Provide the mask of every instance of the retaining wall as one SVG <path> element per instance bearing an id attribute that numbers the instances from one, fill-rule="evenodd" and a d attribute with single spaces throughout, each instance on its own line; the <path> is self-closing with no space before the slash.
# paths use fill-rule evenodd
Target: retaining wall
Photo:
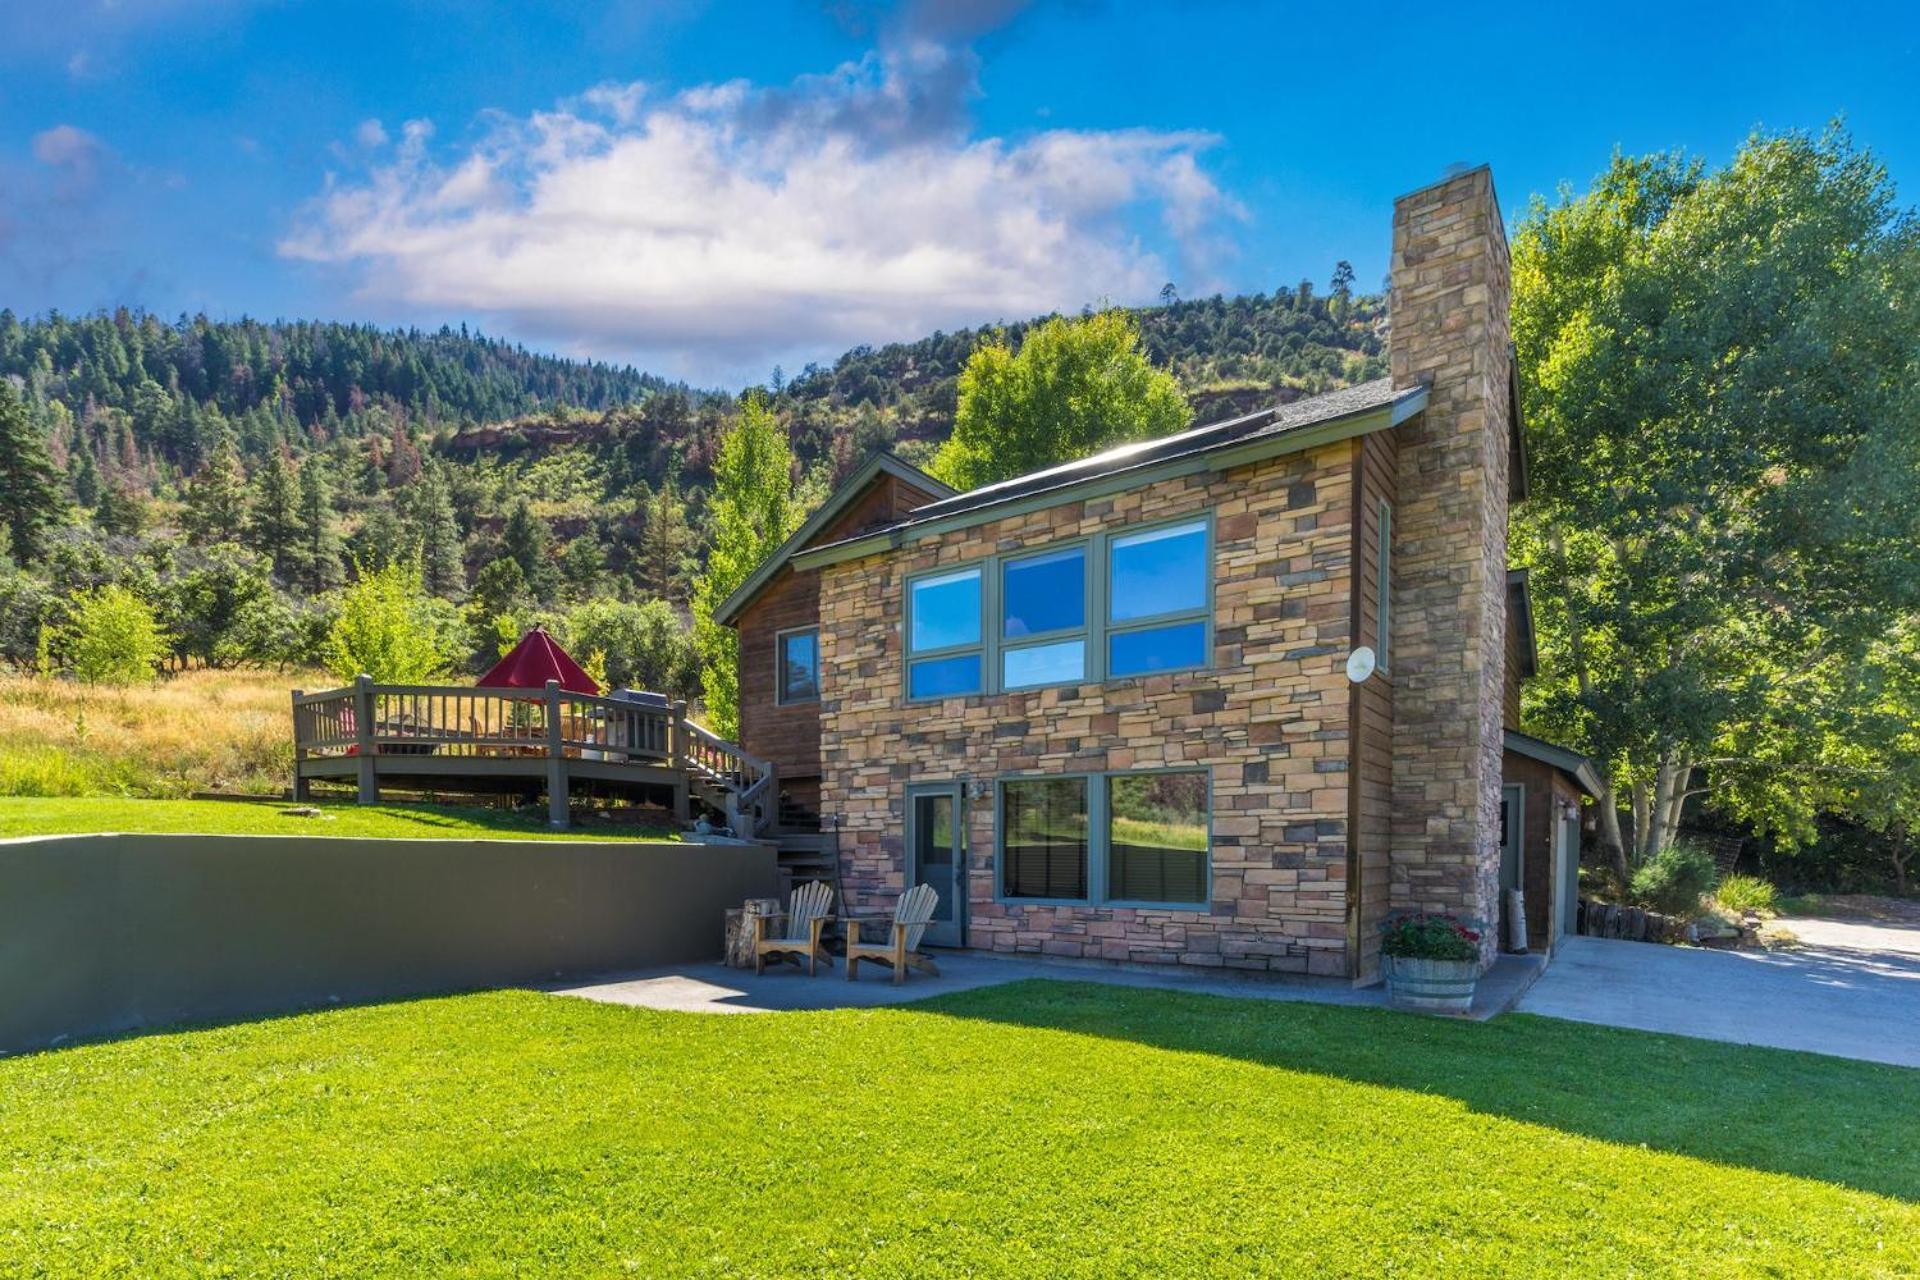
<path id="1" fill-rule="evenodd" d="M 418 840 L 129 834 L 50 837 L 0 842 L 0 1053 L 40 1048 L 72 1038 L 180 1022 L 230 1019 L 313 1006 L 531 982 L 718 957 L 722 943 L 722 911 L 748 897 L 778 895 L 776 860 L 771 846 L 569 841 Z"/>

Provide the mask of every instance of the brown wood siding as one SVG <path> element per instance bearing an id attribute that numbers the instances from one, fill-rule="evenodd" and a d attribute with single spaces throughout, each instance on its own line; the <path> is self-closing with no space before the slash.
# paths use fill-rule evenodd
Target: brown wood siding
<path id="1" fill-rule="evenodd" d="M 1558 770 L 1533 758 L 1509 751 L 1503 755 L 1503 784 L 1525 787 L 1524 812 L 1522 821 L 1521 880 L 1530 950 L 1544 950 L 1552 944 L 1551 922 L 1557 917 L 1552 850 L 1554 811 L 1562 802 L 1578 806 L 1580 793 Z"/>
<path id="2" fill-rule="evenodd" d="M 820 705 L 818 701 L 785 705 L 777 702 L 776 637 L 781 631 L 817 625 L 819 608 L 819 574 L 814 570 L 799 572 L 786 566 L 740 614 L 736 624 L 740 640 L 740 741 L 748 751 L 775 762 L 785 789 L 796 803 L 817 807 L 820 771 Z M 808 544 L 826 543 L 853 536 L 896 519 L 914 507 L 935 500 L 935 495 L 883 472 Z M 830 694 L 831 674 L 822 671 L 823 696 Z"/>
<path id="3" fill-rule="evenodd" d="M 820 772 L 820 725 L 818 701 L 781 705 L 777 701 L 775 636 L 786 629 L 818 625 L 819 574 L 784 569 L 739 616 L 737 626 L 740 639 L 740 739 L 748 751 L 774 762 L 782 779 L 817 778 Z"/>
<path id="4" fill-rule="evenodd" d="M 1505 728 L 1520 729 L 1520 718 L 1523 651 L 1517 592 L 1510 587 L 1507 594 L 1507 608 L 1503 692 L 1503 724 Z"/>
<path id="5" fill-rule="evenodd" d="M 1387 913 L 1390 894 L 1391 801 L 1394 724 L 1394 686 L 1390 638 L 1387 667 L 1353 688 L 1351 716 L 1356 729 L 1352 739 L 1351 879 L 1355 889 L 1350 921 L 1355 978 L 1370 979 L 1378 973 L 1379 925 Z M 1377 573 L 1381 498 L 1392 504 L 1397 496 L 1397 439 L 1391 430 L 1370 433 L 1355 440 L 1358 482 L 1355 486 L 1353 644 L 1374 645 L 1378 595 Z"/>

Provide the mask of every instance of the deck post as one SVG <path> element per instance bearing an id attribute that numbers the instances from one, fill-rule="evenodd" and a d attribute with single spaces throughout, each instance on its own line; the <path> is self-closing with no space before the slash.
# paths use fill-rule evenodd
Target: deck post
<path id="1" fill-rule="evenodd" d="M 375 804 L 379 802 L 380 795 L 375 756 L 373 679 L 368 673 L 361 673 L 356 677 L 354 686 L 356 750 L 358 770 L 357 802 L 361 804 Z"/>
<path id="2" fill-rule="evenodd" d="M 310 799 L 310 786 L 301 769 L 305 758 L 305 751 L 302 741 L 300 700 L 305 692 L 297 688 L 291 691 L 294 746 L 294 768 L 290 795 L 295 802 L 304 802 Z"/>
<path id="3" fill-rule="evenodd" d="M 688 703 L 684 698 L 670 703 L 671 721 L 668 727 L 669 765 L 678 777 L 673 789 L 675 810 L 681 820 L 691 822 L 693 817 L 690 790 L 687 780 L 687 746 L 686 715 Z"/>
<path id="4" fill-rule="evenodd" d="M 560 686 L 558 680 L 545 681 L 547 744 L 547 788 L 549 804 L 549 826 L 554 829 L 566 829 L 569 825 L 569 783 L 562 743 Z"/>

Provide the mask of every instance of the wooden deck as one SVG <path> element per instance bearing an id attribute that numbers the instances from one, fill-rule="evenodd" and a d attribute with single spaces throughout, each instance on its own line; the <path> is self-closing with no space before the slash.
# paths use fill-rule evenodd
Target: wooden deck
<path id="1" fill-rule="evenodd" d="M 378 803 L 383 785 L 467 790 L 545 792 L 551 826 L 567 826 L 571 785 L 578 780 L 627 795 L 667 794 L 676 814 L 689 818 L 694 793 L 728 815 L 736 829 L 760 830 L 778 801 L 771 767 L 687 719 L 685 702 L 657 703 L 571 693 L 550 682 L 543 691 L 379 684 L 364 676 L 348 687 L 313 693 L 293 691 L 294 795 L 305 799 L 314 780 L 354 781 L 360 803 Z"/>

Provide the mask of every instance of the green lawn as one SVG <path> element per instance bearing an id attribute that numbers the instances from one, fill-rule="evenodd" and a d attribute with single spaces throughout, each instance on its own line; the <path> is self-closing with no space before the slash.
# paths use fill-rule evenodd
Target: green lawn
<path id="1" fill-rule="evenodd" d="M 319 804 L 323 817 L 296 816 L 286 812 L 295 805 L 214 801 L 105 798 L 0 798 L 0 837 L 98 832 L 309 835 L 351 837 L 571 839 L 675 838 L 672 833 L 618 824 L 580 822 L 572 832 L 553 832 L 546 827 L 544 806 L 521 814 L 485 808 L 453 806 Z"/>
<path id="2" fill-rule="evenodd" d="M 888 1010 L 746 1016 L 664 1014 L 515 991 L 411 1002 L 83 1046 L 0 1062 L 0 1257 L 22 1274 L 493 1275 L 1469 1275 L 1891 1276 L 1920 1274 L 1920 1072 L 1516 1016 L 1470 1025 L 1391 1013 L 1034 981 Z"/>

